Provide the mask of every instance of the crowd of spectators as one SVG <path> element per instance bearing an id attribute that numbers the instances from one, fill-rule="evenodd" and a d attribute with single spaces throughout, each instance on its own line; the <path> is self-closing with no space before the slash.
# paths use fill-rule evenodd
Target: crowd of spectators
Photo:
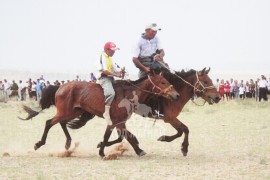
<path id="1" fill-rule="evenodd" d="M 60 81 L 56 80 L 52 83 L 49 81 L 44 79 L 43 75 L 41 75 L 41 77 L 35 80 L 32 80 L 32 78 L 30 78 L 26 81 L 19 80 L 18 83 L 14 80 L 13 79 L 10 83 L 7 79 L 0 80 L 0 95 L 3 99 L 0 101 L 7 102 L 9 98 L 14 97 L 18 98 L 18 100 L 23 101 L 25 101 L 27 97 L 32 100 L 38 101 L 41 99 L 42 95 L 42 90 L 50 85 L 54 85 L 58 86 L 62 85 L 71 81 L 81 81 L 81 80 L 77 74 L 76 78 L 73 80 L 68 80 L 65 82 L 64 80 Z M 90 81 L 91 82 L 96 82 L 96 79 L 92 73 L 91 72 Z"/>
<path id="2" fill-rule="evenodd" d="M 268 101 L 267 94 L 270 94 L 270 77 L 268 81 L 267 82 L 267 78 L 263 75 L 261 75 L 261 77 L 256 80 L 250 79 L 251 80 L 245 82 L 242 80 L 239 81 L 232 78 L 228 80 L 220 79 L 222 80 L 216 79 L 215 85 L 222 99 L 220 100 L 224 101 L 228 101 L 236 99 L 242 99 L 242 100 L 246 99 L 250 99 L 252 98 L 259 102 L 263 100 L 264 101 Z"/>
<path id="3" fill-rule="evenodd" d="M 270 94 L 270 77 L 267 82 L 267 78 L 263 75 L 256 80 L 251 79 L 245 82 L 242 80 L 239 81 L 232 78 L 229 80 L 220 79 L 216 79 L 215 86 L 221 97 L 223 101 L 228 101 L 236 99 L 242 99 L 240 100 L 249 99 L 253 99 L 257 101 L 268 101 L 267 94 Z M 19 80 L 18 83 L 14 80 L 10 82 L 6 79 L 0 80 L 0 96 L 4 97 L 4 102 L 7 102 L 9 98 L 13 96 L 17 97 L 21 101 L 25 101 L 27 96 L 31 100 L 39 101 L 42 96 L 42 89 L 48 87 L 52 83 L 44 78 L 42 74 L 39 79 L 33 80 L 30 78 L 26 81 Z M 79 78 L 78 74 L 74 80 L 61 81 L 55 80 L 52 84 L 53 85 L 59 86 L 65 83 L 72 81 L 81 81 L 80 76 Z M 90 75 L 90 82 L 96 82 L 96 78 L 92 72 Z"/>

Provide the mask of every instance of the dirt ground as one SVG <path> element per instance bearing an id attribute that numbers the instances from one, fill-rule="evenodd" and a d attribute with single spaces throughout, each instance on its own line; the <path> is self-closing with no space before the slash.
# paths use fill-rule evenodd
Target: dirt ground
<path id="1" fill-rule="evenodd" d="M 137 136 L 141 147 L 147 154 L 142 157 L 138 157 L 129 145 L 126 152 L 115 160 L 105 161 L 100 159 L 96 146 L 102 139 L 106 124 L 105 119 L 95 118 L 89 122 L 82 128 L 78 130 L 69 130 L 72 138 L 72 148 L 77 141 L 79 145 L 71 157 L 63 157 L 59 155 L 64 153 L 65 137 L 60 125 L 56 125 L 50 130 L 46 144 L 36 151 L 33 148 L 35 143 L 41 138 L 46 120 L 52 117 L 55 112 L 55 108 L 48 109 L 32 120 L 24 121 L 19 120 L 17 116 L 26 116 L 21 107 L 21 102 L 11 101 L 7 103 L 0 103 L 0 179 L 117 179 L 253 179 L 270 179 L 270 120 L 269 116 L 270 108 L 270 102 L 257 102 L 249 100 L 230 102 L 222 102 L 214 106 L 207 105 L 200 107 L 190 101 L 178 118 L 188 126 L 190 131 L 188 156 L 184 157 L 180 150 L 183 137 L 177 139 L 169 143 L 156 141 L 162 135 L 171 135 L 176 132 L 170 125 L 160 121 L 154 121 L 134 114 L 127 124 L 128 129 Z M 26 102 L 32 107 L 37 107 L 36 102 Z M 110 139 L 115 139 L 117 135 L 115 131 Z M 106 148 L 107 153 L 115 147 Z"/>

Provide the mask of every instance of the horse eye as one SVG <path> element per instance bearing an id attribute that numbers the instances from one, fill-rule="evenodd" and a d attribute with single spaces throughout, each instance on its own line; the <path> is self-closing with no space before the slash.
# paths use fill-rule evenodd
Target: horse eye
<path id="1" fill-rule="evenodd" d="M 165 82 L 161 82 L 162 85 L 165 85 L 167 83 Z"/>
<path id="2" fill-rule="evenodd" d="M 206 84 L 208 84 L 208 82 L 206 81 L 203 82 Z"/>

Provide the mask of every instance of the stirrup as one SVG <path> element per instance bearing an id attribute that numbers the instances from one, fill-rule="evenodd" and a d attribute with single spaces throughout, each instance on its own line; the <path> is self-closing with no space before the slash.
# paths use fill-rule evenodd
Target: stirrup
<path id="1" fill-rule="evenodd" d="M 160 110 L 155 110 L 154 113 L 155 111 L 155 115 L 157 115 L 157 118 L 163 118 L 165 116 L 163 114 L 158 111 Z"/>

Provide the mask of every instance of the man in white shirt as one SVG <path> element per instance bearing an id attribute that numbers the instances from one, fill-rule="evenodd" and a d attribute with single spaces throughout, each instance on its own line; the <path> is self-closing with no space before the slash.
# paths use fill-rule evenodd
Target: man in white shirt
<path id="1" fill-rule="evenodd" d="M 133 56 L 133 61 L 136 67 L 139 68 L 139 78 L 143 78 L 144 77 L 150 72 L 150 68 L 153 64 L 156 66 L 161 66 L 160 64 L 155 61 L 157 61 L 162 62 L 165 55 L 163 48 L 160 41 L 158 37 L 156 36 L 157 32 L 161 30 L 155 23 L 151 23 L 145 27 L 145 33 L 142 34 L 138 42 L 137 42 Z"/>
<path id="2" fill-rule="evenodd" d="M 18 88 L 19 86 L 18 93 L 20 101 L 25 101 L 26 99 L 26 85 L 21 81 L 23 80 L 19 80 Z"/>
<path id="3" fill-rule="evenodd" d="M 3 82 L 4 90 L 4 102 L 8 102 L 7 101 L 9 97 L 10 91 L 10 83 L 8 83 L 8 82 L 5 78 L 4 80 L 4 84 Z"/>
<path id="4" fill-rule="evenodd" d="M 163 60 L 165 53 L 160 40 L 157 35 L 157 31 L 159 31 L 162 29 L 155 23 L 150 23 L 152 24 L 148 24 L 145 28 L 145 32 L 141 35 L 139 40 L 136 45 L 133 55 L 133 61 L 136 67 L 139 68 L 139 78 L 143 78 L 147 76 L 147 75 L 150 71 L 150 68 L 155 71 L 160 71 L 163 65 L 168 66 Z M 157 115 L 158 118 L 164 116 L 162 113 L 162 109 L 160 101 L 160 98 L 153 97 L 153 103 L 152 101 L 153 107 L 153 115 Z"/>
<path id="5" fill-rule="evenodd" d="M 268 100 L 267 95 L 267 83 L 266 79 L 264 75 L 261 75 L 261 78 L 258 83 L 259 91 L 259 100 L 260 102 L 262 98 L 266 101 Z"/>

